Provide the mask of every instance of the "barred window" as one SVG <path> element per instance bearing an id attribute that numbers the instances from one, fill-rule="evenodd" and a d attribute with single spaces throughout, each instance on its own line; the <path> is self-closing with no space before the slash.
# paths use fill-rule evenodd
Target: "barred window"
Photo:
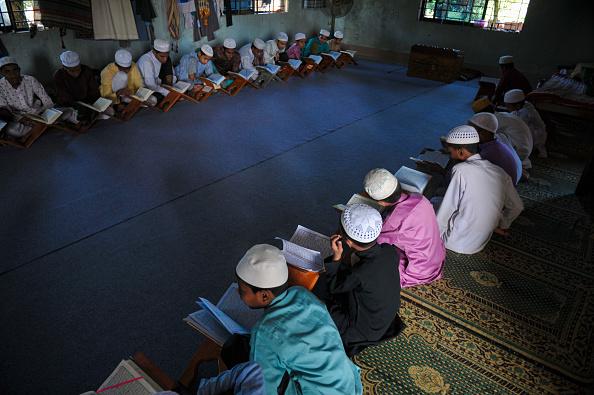
<path id="1" fill-rule="evenodd" d="M 530 0 L 421 0 L 420 20 L 442 23 L 457 24 L 462 24 L 490 30 L 518 32 L 522 30 Z"/>
<path id="2" fill-rule="evenodd" d="M 326 6 L 326 0 L 304 0 L 303 3 L 303 8 L 325 8 Z"/>
<path id="3" fill-rule="evenodd" d="M 40 26 L 40 24 L 34 21 L 34 14 L 36 10 L 37 2 L 32 0 L 28 1 L 18 0 L 0 0 L 0 31 L 6 32 L 25 31 L 29 30 L 30 26 L 34 24 Z"/>
<path id="4" fill-rule="evenodd" d="M 287 0 L 231 0 L 231 9 L 233 14 L 241 15 L 250 14 L 261 14 L 272 13 L 287 12 Z"/>

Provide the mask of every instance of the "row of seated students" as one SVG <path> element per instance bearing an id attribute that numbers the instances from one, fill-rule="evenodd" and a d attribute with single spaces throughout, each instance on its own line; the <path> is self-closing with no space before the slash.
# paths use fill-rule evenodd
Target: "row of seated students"
<path id="1" fill-rule="evenodd" d="M 213 48 L 207 44 L 182 57 L 178 65 L 173 66 L 170 56 L 170 44 L 167 40 L 155 39 L 151 50 L 141 56 L 137 62 L 133 61 L 131 53 L 125 49 L 115 51 L 114 61 L 101 70 L 99 81 L 94 70 L 82 63 L 79 55 L 72 51 L 65 51 L 60 56 L 62 67 L 54 74 L 55 92 L 55 103 L 35 77 L 22 74 L 17 60 L 9 55 L 0 59 L 0 73 L 5 77 L 0 80 L 0 119 L 7 123 L 1 132 L 3 138 L 24 139 L 32 129 L 32 122 L 23 115 L 31 114 L 38 115 L 47 109 L 54 107 L 63 112 L 59 121 L 69 123 L 75 130 L 84 128 L 93 116 L 93 111 L 77 103 L 93 104 L 100 96 L 113 102 L 97 119 L 105 119 L 121 112 L 131 100 L 139 88 L 146 87 L 154 92 L 144 104 L 150 106 L 156 106 L 171 92 L 163 85 L 172 85 L 178 80 L 189 82 L 193 85 L 191 92 L 199 91 L 202 87 L 200 77 L 217 73 L 227 77 L 221 87 L 227 87 L 233 80 L 229 73 L 244 70 L 254 70 L 252 79 L 257 80 L 258 76 L 257 66 L 273 64 L 291 59 L 301 59 L 312 54 L 318 54 L 341 49 L 342 33 L 336 30 L 333 39 L 329 39 L 330 33 L 323 28 L 318 35 L 307 40 L 305 34 L 297 33 L 293 44 L 287 48 L 288 36 L 281 31 L 275 39 L 265 42 L 258 38 L 238 50 L 235 39 L 226 38 L 222 44 Z"/>

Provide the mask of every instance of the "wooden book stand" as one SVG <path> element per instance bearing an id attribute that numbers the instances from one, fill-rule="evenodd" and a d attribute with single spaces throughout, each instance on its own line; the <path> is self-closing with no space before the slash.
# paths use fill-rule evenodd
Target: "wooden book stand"
<path id="1" fill-rule="evenodd" d="M 47 129 L 49 125 L 31 120 L 28 121 L 32 123 L 32 128 L 30 132 L 25 136 L 19 139 L 8 139 L 0 138 L 0 146 L 12 146 L 20 148 L 29 148 Z"/>

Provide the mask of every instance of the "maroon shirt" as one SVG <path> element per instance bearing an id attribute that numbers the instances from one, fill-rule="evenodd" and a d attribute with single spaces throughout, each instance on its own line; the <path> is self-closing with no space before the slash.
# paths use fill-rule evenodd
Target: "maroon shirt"
<path id="1" fill-rule="evenodd" d="M 503 99 L 506 92 L 513 89 L 521 89 L 526 95 L 533 90 L 531 85 L 527 78 L 518 70 L 515 68 L 511 68 L 503 72 L 503 76 L 500 80 L 495 92 L 494 97 L 494 103 L 503 103 Z"/>
<path id="2" fill-rule="evenodd" d="M 57 94 L 56 100 L 59 105 L 68 106 L 73 105 L 76 101 L 80 101 L 91 104 L 95 102 L 100 97 L 99 84 L 93 72 L 89 67 L 82 65 L 80 75 L 76 78 L 72 77 L 62 68 L 56 71 L 54 78 Z"/>

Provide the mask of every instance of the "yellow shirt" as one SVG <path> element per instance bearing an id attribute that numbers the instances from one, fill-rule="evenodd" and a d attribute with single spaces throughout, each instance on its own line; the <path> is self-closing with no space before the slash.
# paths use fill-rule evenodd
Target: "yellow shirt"
<path id="1" fill-rule="evenodd" d="M 112 88 L 112 81 L 114 77 L 119 70 L 118 66 L 114 63 L 109 63 L 101 72 L 101 79 L 100 92 L 101 96 L 112 100 L 114 104 L 119 103 L 119 100 Z M 133 61 L 128 75 L 127 88 L 134 93 L 140 88 L 144 86 L 142 77 L 136 64 Z"/>

